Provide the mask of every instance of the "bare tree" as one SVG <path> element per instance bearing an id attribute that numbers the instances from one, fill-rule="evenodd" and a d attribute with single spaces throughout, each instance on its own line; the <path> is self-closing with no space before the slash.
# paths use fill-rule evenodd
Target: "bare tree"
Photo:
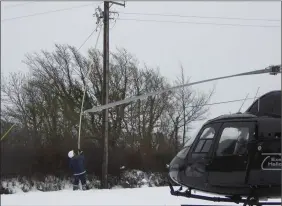
<path id="1" fill-rule="evenodd" d="M 191 123 L 194 121 L 205 120 L 206 116 L 209 109 L 206 105 L 212 96 L 214 92 L 214 88 L 206 94 L 207 93 L 202 93 L 198 94 L 189 87 L 183 87 L 175 92 L 174 93 L 173 98 L 171 103 L 175 106 L 170 107 L 171 109 L 167 112 L 173 124 L 172 136 L 174 139 L 174 143 L 177 144 L 179 141 L 183 147 L 187 139 L 187 132 L 190 128 Z M 183 67 L 181 65 L 181 75 L 174 83 L 177 85 L 181 85 L 189 83 L 189 79 L 185 78 L 184 71 Z M 182 128 L 182 136 L 181 141 L 180 138 L 179 133 Z M 176 145 L 176 149 L 178 146 Z"/>
<path id="2" fill-rule="evenodd" d="M 34 144 L 33 148 L 38 148 L 39 163 L 46 154 L 57 154 L 76 146 L 79 124 L 80 110 L 84 87 L 87 87 L 83 111 L 101 104 L 102 72 L 102 52 L 89 48 L 87 57 L 80 54 L 75 47 L 64 45 L 55 45 L 55 50 L 51 52 L 45 51 L 27 55 L 25 61 L 31 72 L 28 78 L 20 74 L 13 74 L 6 80 L 2 82 L 1 90 L 4 95 L 0 96 L 6 105 L 1 112 L 1 118 L 10 123 L 19 123 L 20 127 L 17 135 L 24 135 L 32 138 L 26 138 L 24 143 Z M 109 109 L 109 131 L 110 155 L 119 154 L 136 154 L 141 160 L 144 167 L 154 167 L 157 161 L 154 157 L 169 157 L 173 148 L 177 149 L 185 141 L 191 122 L 205 118 L 208 108 L 204 106 L 209 100 L 212 94 L 197 94 L 190 86 L 176 91 L 153 96 Z M 171 86 L 158 70 L 144 66 L 140 66 L 136 58 L 124 49 L 118 49 L 117 52 L 112 52 L 110 58 L 110 79 L 109 102 L 118 101 L 136 95 L 140 95 L 150 92 L 161 90 Z M 89 142 L 98 149 L 102 144 L 101 130 L 102 120 L 102 112 L 83 114 L 81 136 L 82 146 L 89 147 Z M 184 76 L 182 67 L 182 75 L 175 83 L 180 84 L 189 82 Z M 89 79 L 85 76 L 90 68 Z"/>

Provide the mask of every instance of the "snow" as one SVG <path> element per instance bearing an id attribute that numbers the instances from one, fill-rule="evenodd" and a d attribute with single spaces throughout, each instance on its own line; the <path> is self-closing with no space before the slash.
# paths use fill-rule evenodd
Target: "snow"
<path id="1" fill-rule="evenodd" d="M 49 81 L 50 84 L 53 84 L 54 82 L 53 78 L 52 80 L 51 78 Z"/>
<path id="2" fill-rule="evenodd" d="M 33 191 L 26 193 L 19 193 L 7 195 L 1 195 L 1 205 L 5 206 L 24 205 L 34 206 L 47 205 L 54 205 L 58 206 L 65 205 L 73 205 L 77 206 L 82 205 L 157 205 L 176 205 L 189 204 L 212 205 L 239 205 L 234 203 L 216 203 L 208 201 L 184 198 L 185 197 L 177 197 L 171 195 L 168 187 L 148 187 L 146 188 L 122 189 L 115 189 L 105 190 L 97 189 L 85 191 L 72 191 L 71 189 L 67 189 L 59 191 L 51 192 L 45 192 Z M 198 192 L 196 194 L 202 194 L 204 193 Z"/>

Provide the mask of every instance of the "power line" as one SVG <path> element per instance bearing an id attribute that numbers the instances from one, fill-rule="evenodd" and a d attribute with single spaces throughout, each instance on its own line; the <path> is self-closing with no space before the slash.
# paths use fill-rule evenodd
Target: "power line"
<path id="1" fill-rule="evenodd" d="M 66 11 L 79 8 L 91 6 L 94 4 L 92 3 L 90 4 L 89 4 L 77 6 L 66 8 L 54 10 L 52 10 L 44 12 L 37 13 L 21 16 L 15 17 L 4 19 L 1 20 L 1 22 L 14 20 L 19 19 L 25 18 L 32 17 L 40 15 L 43 15 L 51 13 Z"/>
<path id="2" fill-rule="evenodd" d="M 78 52 L 89 39 L 94 33 L 95 32 L 97 31 L 99 26 L 101 26 L 101 24 L 97 24 L 96 28 L 95 28 L 90 34 L 84 41 L 78 49 Z M 101 31 L 100 29 L 97 40 L 98 41 L 100 35 L 100 31 Z M 96 44 L 97 46 L 97 41 Z M 95 47 L 96 49 L 96 46 Z"/>
<path id="3" fill-rule="evenodd" d="M 230 17 L 223 17 L 203 16 L 191 16 L 183 15 L 171 14 L 151 13 L 147 13 L 127 12 L 120 12 L 118 13 L 127 14 L 143 15 L 158 16 L 168 16 L 172 17 L 172 16 L 185 18 L 201 18 L 220 19 L 239 20 L 245 20 L 264 21 L 279 21 L 281 20 L 275 19 L 266 19 L 250 18 Z M 93 3 L 85 5 L 79 6 L 77 6 L 54 10 L 38 13 L 15 17 L 3 19 L 2 18 L 1 22 L 14 20 L 42 15 L 58 12 L 70 10 L 79 8 L 86 7 L 93 5 Z M 152 20 L 132 19 L 120 19 L 122 20 L 126 20 L 145 21 L 166 22 L 169 23 L 185 23 L 183 22 L 161 21 L 157 20 Z M 26 5 L 24 4 L 36 3 L 34 2 L 27 2 L 29 3 L 24 3 L 15 5 L 11 5 L 10 7 L 17 6 Z M 266 25 L 261 27 L 279 27 L 277 26 L 269 26 Z M 191 22 L 191 24 L 202 24 L 197 22 L 196 22 Z M 203 24 L 216 24 L 218 23 L 202 23 Z M 219 25 L 230 25 L 231 27 L 231 24 L 218 24 Z M 253 25 L 241 25 L 244 26 L 255 26 Z"/>
<path id="4" fill-rule="evenodd" d="M 91 33 L 85 40 L 78 49 L 79 51 L 82 47 L 89 39 L 94 33 L 96 30 L 95 28 Z"/>
<path id="5" fill-rule="evenodd" d="M 78 149 L 80 149 L 80 148 L 81 126 L 82 121 L 83 107 L 85 98 L 86 90 L 87 85 L 85 83 L 84 88 L 82 100 L 80 112 L 79 126 L 78 137 Z M 98 24 L 97 23 L 97 27 L 95 29 L 79 48 L 78 50 L 80 49 L 95 31 L 97 31 L 98 27 L 102 25 Z M 100 29 L 96 40 L 95 46 L 95 50 L 96 50 L 98 43 L 98 42 L 100 35 L 102 29 Z M 91 64 L 86 74 L 86 80 L 89 77 L 92 66 Z"/>
<path id="6" fill-rule="evenodd" d="M 266 25 L 256 25 L 238 24 L 220 23 L 215 23 L 203 22 L 181 21 L 168 21 L 156 20 L 138 19 L 130 19 L 118 18 L 119 20 L 132 21 L 149 22 L 167 23 L 171 23 L 188 24 L 195 24 L 210 25 L 227 26 L 232 26 L 249 27 L 255 27 L 272 28 L 280 28 L 280 26 Z"/>
<path id="7" fill-rule="evenodd" d="M 231 17 L 224 17 L 206 16 L 200 16 L 182 15 L 174 14 L 156 13 L 147 13 L 129 12 L 118 12 L 122 14 L 127 14 L 132 15 L 130 14 L 136 15 L 159 16 L 175 17 L 188 18 L 197 18 L 220 19 L 238 20 L 251 21 L 276 21 L 280 22 L 280 20 L 278 19 L 267 19 L 249 18 Z"/>
<path id="8" fill-rule="evenodd" d="M 13 5 L 8 5 L 2 8 L 4 8 L 4 9 L 17 7 L 29 4 L 35 3 L 37 2 L 24 2 L 26 3 L 21 3 Z"/>
<path id="9" fill-rule="evenodd" d="M 89 39 L 94 33 L 94 32 L 98 30 L 99 26 L 100 26 L 103 24 L 99 22 L 99 19 L 98 19 L 96 28 L 95 28 L 85 40 L 78 49 L 78 52 Z M 95 46 L 95 50 L 96 49 L 98 41 L 98 40 L 100 36 L 101 28 L 100 31 L 99 31 Z"/>

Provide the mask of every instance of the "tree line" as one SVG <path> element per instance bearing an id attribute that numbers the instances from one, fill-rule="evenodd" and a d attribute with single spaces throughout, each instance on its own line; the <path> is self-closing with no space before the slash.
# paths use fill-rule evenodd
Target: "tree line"
<path id="1" fill-rule="evenodd" d="M 26 55 L 24 62 L 30 70 L 29 74 L 11 73 L 9 77 L 2 77 L 1 84 L 1 137 L 13 124 L 17 124 L 1 142 L 1 170 L 3 176 L 39 176 L 50 175 L 63 176 L 69 174 L 67 154 L 69 150 L 77 148 L 80 112 L 84 86 L 87 87 L 83 111 L 102 104 L 102 70 L 103 56 L 101 52 L 90 48 L 85 56 L 78 52 L 76 48 L 68 45 L 56 45 L 53 52 L 43 51 Z M 206 105 L 211 97 L 214 90 L 203 93 L 197 92 L 190 87 L 186 87 L 173 92 L 168 92 L 114 107 L 109 109 L 109 174 L 116 176 L 120 174 L 120 168 L 123 166 L 129 169 L 138 169 L 151 172 L 162 172 L 166 171 L 165 165 L 169 163 L 173 157 L 185 143 L 189 139 L 188 135 L 193 121 L 206 119 L 209 109 Z M 110 54 L 109 97 L 109 102 L 115 102 L 133 96 L 160 90 L 176 84 L 182 84 L 190 82 L 185 76 L 182 67 L 180 77 L 171 83 L 161 75 L 159 70 L 140 64 L 136 58 L 124 49 L 117 49 L 117 51 Z M 81 131 L 81 147 L 85 154 L 87 172 L 101 176 L 103 138 L 101 134 L 102 128 L 102 112 L 96 113 L 85 113 L 82 118 Z M 91 66 L 90 78 L 86 78 L 87 71 Z"/>

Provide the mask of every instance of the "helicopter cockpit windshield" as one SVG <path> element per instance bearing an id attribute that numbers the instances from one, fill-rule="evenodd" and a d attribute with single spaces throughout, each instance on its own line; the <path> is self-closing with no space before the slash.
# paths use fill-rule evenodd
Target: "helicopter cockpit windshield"
<path id="1" fill-rule="evenodd" d="M 208 127 L 203 130 L 202 127 L 201 127 L 194 136 L 187 141 L 184 146 L 177 154 L 173 159 L 170 164 L 170 171 L 169 173 L 172 180 L 177 182 L 179 181 L 178 176 L 179 172 L 183 170 L 185 167 L 185 160 L 196 138 L 200 135 L 202 135 L 199 137 L 203 140 L 202 143 L 201 143 L 204 149 L 206 147 L 202 144 L 208 145 L 210 145 L 209 143 L 210 140 L 211 142 L 215 134 L 215 131 L 213 127 Z M 208 144 L 204 144 L 207 142 L 209 142 Z"/>
<path id="2" fill-rule="evenodd" d="M 196 131 L 192 136 L 192 137 L 188 139 L 185 143 L 184 147 L 191 147 L 191 146 L 199 132 L 200 132 L 201 128 L 201 127 L 197 130 Z"/>
<path id="3" fill-rule="evenodd" d="M 188 153 L 195 139 L 199 133 L 201 129 L 200 127 L 200 130 L 196 132 L 194 136 L 189 139 L 185 144 L 183 148 L 180 150 L 176 156 L 180 158 L 184 159 Z M 206 138 L 206 139 L 213 138 L 215 134 L 215 130 L 211 127 L 207 128 L 203 131 L 203 132 L 201 136 L 201 139 Z"/>
<path id="4" fill-rule="evenodd" d="M 189 151 L 198 133 L 198 131 L 194 136 L 188 139 L 186 143 L 185 143 L 183 147 L 178 153 L 176 156 L 180 158 L 185 158 Z"/>
<path id="5" fill-rule="evenodd" d="M 178 176 L 180 169 L 181 168 L 182 168 L 185 162 L 184 160 L 186 157 L 193 143 L 195 138 L 198 135 L 195 135 L 195 137 L 190 138 L 185 144 L 183 147 L 177 154 L 170 163 L 169 167 L 170 167 L 169 175 L 173 181 L 178 182 Z"/>

